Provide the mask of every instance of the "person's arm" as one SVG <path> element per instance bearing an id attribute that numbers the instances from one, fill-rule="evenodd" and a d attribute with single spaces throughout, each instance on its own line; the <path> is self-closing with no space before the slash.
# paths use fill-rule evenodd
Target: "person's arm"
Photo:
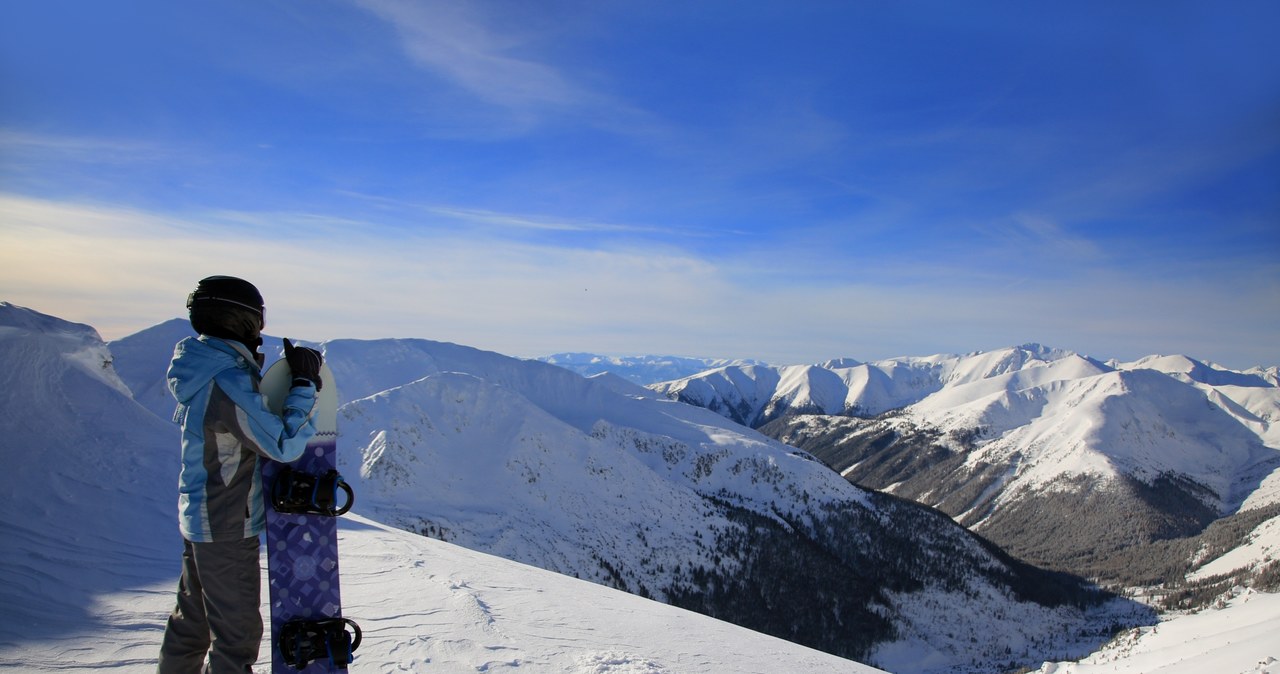
<path id="1" fill-rule="evenodd" d="M 235 404 L 236 425 L 242 442 L 261 455 L 277 461 L 292 462 L 302 456 L 306 445 L 316 431 L 310 417 L 315 402 L 316 388 L 307 384 L 292 386 L 285 400 L 282 414 L 278 416 L 267 407 L 264 397 L 255 390 L 250 374 L 243 369 L 226 370 L 215 379 L 217 383 Z"/>

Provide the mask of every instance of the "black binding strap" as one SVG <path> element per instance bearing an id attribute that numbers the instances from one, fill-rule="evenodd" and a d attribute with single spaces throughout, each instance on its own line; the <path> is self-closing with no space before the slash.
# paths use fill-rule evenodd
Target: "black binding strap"
<path id="1" fill-rule="evenodd" d="M 354 493 L 350 485 L 345 482 L 337 470 L 332 469 L 321 475 L 314 475 L 285 466 L 277 473 L 272 486 L 272 504 L 277 512 L 293 514 L 309 513 L 331 516 L 340 516 L 349 511 L 354 503 Z M 337 507 L 337 492 L 340 490 L 346 493 L 345 503 L 341 507 Z"/>
<path id="2" fill-rule="evenodd" d="M 315 620 L 295 619 L 288 622 L 279 630 L 279 645 L 283 661 L 296 669 L 301 670 L 313 661 L 327 658 L 332 666 L 341 669 L 346 669 L 362 639 L 362 632 L 354 621 L 344 618 L 327 618 Z"/>

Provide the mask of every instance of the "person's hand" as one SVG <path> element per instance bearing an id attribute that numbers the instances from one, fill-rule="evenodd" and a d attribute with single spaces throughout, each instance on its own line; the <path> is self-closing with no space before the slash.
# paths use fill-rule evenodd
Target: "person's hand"
<path id="1" fill-rule="evenodd" d="M 283 340 L 285 360 L 289 365 L 294 380 L 302 379 L 314 385 L 318 392 L 323 385 L 320 374 L 320 370 L 323 363 L 323 357 L 319 351 L 305 347 L 295 347 L 287 337 Z"/>

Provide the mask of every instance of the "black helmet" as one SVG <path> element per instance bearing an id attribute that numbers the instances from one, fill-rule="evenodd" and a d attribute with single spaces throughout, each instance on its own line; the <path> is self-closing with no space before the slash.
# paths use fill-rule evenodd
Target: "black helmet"
<path id="1" fill-rule="evenodd" d="M 242 279 L 228 276 L 212 276 L 200 280 L 195 291 L 189 294 L 186 305 L 189 311 L 199 306 L 215 302 L 228 303 L 252 310 L 261 316 L 264 312 L 264 303 L 261 294 L 254 285 Z"/>
<path id="2" fill-rule="evenodd" d="M 200 334 L 238 341 L 254 349 L 261 344 L 261 331 L 264 325 L 264 304 L 260 292 L 249 282 L 238 278 L 226 276 L 212 276 L 201 280 L 194 291 L 188 297 L 187 306 L 192 327 Z"/>

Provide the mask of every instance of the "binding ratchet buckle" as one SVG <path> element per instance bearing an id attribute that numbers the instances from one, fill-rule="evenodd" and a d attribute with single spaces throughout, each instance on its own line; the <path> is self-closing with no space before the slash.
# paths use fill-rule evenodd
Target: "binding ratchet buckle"
<path id="1" fill-rule="evenodd" d="M 339 669 L 347 669 L 347 665 L 353 660 L 353 653 L 359 646 L 362 636 L 359 626 L 352 620 L 340 617 L 314 620 L 295 619 L 284 624 L 279 631 L 279 645 L 283 661 L 298 670 L 304 669 L 313 661 L 327 658 L 332 666 Z"/>
<path id="2" fill-rule="evenodd" d="M 287 467 L 282 468 L 275 478 L 271 490 L 271 498 L 273 506 L 277 512 L 292 514 L 319 514 L 334 517 L 342 515 L 349 511 L 354 503 L 354 493 L 350 485 L 345 482 L 337 470 L 332 469 L 321 475 L 315 475 Z M 340 490 L 346 493 L 345 501 L 341 507 L 337 507 L 337 492 Z"/>

